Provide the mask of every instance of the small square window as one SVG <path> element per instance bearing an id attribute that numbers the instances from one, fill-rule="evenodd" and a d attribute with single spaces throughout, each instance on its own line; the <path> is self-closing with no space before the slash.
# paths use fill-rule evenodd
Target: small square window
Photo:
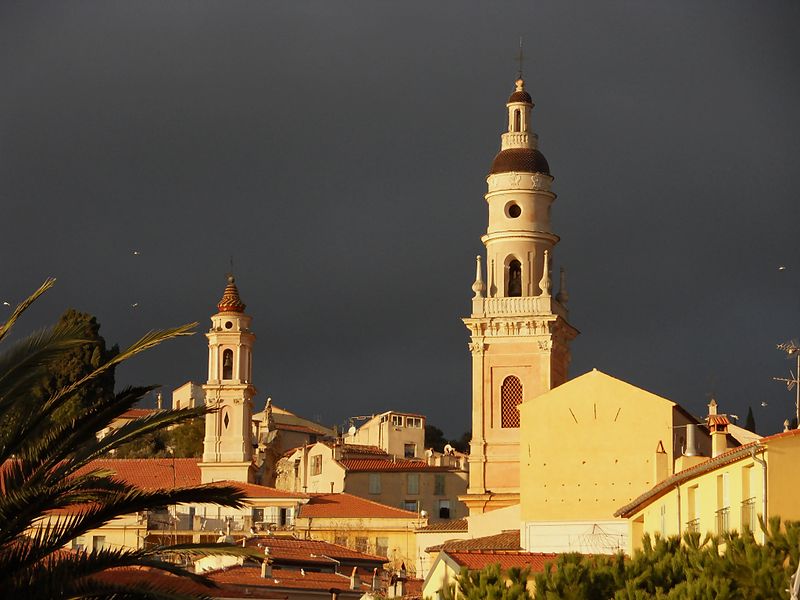
<path id="1" fill-rule="evenodd" d="M 450 500 L 439 500 L 439 518 L 444 519 L 450 519 Z"/>
<path id="2" fill-rule="evenodd" d="M 392 424 L 393 426 L 402 427 L 403 425 L 403 417 L 400 415 L 392 415 Z"/>
<path id="3" fill-rule="evenodd" d="M 410 428 L 422 428 L 422 419 L 418 417 L 406 417 L 406 426 Z"/>
<path id="4" fill-rule="evenodd" d="M 404 500 L 402 504 L 402 508 L 407 511 L 416 512 L 418 511 L 418 500 Z"/>

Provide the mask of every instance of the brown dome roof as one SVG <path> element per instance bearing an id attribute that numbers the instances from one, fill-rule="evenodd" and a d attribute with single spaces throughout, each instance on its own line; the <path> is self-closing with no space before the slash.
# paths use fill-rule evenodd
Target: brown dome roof
<path id="1" fill-rule="evenodd" d="M 550 174 L 549 167 L 546 159 L 542 153 L 536 149 L 526 148 L 512 148 L 500 151 L 494 159 L 489 174 L 493 174 L 511 172 L 525 172 Z"/>
<path id="2" fill-rule="evenodd" d="M 508 103 L 525 102 L 523 103 L 533 104 L 532 99 L 530 95 L 527 91 L 523 90 L 518 90 L 513 92 L 509 98 Z"/>
<path id="3" fill-rule="evenodd" d="M 228 276 L 228 283 L 225 289 L 222 297 L 217 306 L 219 312 L 232 312 L 243 313 L 246 307 L 246 305 L 241 301 L 238 290 L 235 284 L 235 280 L 233 276 Z"/>

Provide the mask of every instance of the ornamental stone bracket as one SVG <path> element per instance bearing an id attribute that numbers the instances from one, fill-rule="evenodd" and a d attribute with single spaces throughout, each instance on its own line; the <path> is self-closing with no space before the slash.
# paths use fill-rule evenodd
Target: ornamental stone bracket
<path id="1" fill-rule="evenodd" d="M 470 352 L 474 355 L 483 355 L 485 352 L 487 347 L 484 343 L 472 342 L 468 344 Z"/>

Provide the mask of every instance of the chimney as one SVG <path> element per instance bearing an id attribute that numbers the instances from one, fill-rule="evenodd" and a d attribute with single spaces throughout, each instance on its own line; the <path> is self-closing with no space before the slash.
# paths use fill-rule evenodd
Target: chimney
<path id="1" fill-rule="evenodd" d="M 659 441 L 656 450 L 654 460 L 654 478 L 653 485 L 654 485 L 667 478 L 669 474 L 668 471 L 668 457 L 663 445 L 662 441 Z"/>
<path id="2" fill-rule="evenodd" d="M 686 445 L 683 455 L 692 457 L 698 455 L 696 443 L 697 424 L 691 423 L 686 425 Z"/>
<path id="3" fill-rule="evenodd" d="M 377 591 L 378 587 L 378 569 L 374 567 L 373 571 L 372 582 L 372 590 L 373 592 Z"/>
<path id="4" fill-rule="evenodd" d="M 357 567 L 353 567 L 352 573 L 350 579 L 350 589 L 356 590 L 360 588 L 361 584 L 360 578 L 357 571 Z"/>
<path id="5" fill-rule="evenodd" d="M 711 434 L 712 448 L 712 457 L 716 457 L 727 450 L 727 427 L 730 422 L 726 416 L 718 414 L 717 409 L 717 402 L 713 397 L 708 406 L 709 410 L 707 421 L 707 425 Z"/>
<path id="6" fill-rule="evenodd" d="M 269 558 L 265 558 L 261 565 L 261 578 L 272 578 L 272 565 Z"/>
<path id="7" fill-rule="evenodd" d="M 162 395 L 161 391 L 160 391 L 156 393 L 156 396 L 157 410 L 162 410 L 163 408 L 163 402 Z"/>

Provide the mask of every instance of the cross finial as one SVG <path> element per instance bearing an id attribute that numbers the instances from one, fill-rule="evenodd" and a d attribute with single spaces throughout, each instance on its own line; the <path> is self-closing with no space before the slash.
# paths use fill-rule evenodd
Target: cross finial
<path id="1" fill-rule="evenodd" d="M 520 35 L 519 44 L 519 50 L 517 58 L 518 64 L 518 79 L 522 79 L 523 73 L 523 64 L 524 60 L 523 45 L 523 39 Z"/>

